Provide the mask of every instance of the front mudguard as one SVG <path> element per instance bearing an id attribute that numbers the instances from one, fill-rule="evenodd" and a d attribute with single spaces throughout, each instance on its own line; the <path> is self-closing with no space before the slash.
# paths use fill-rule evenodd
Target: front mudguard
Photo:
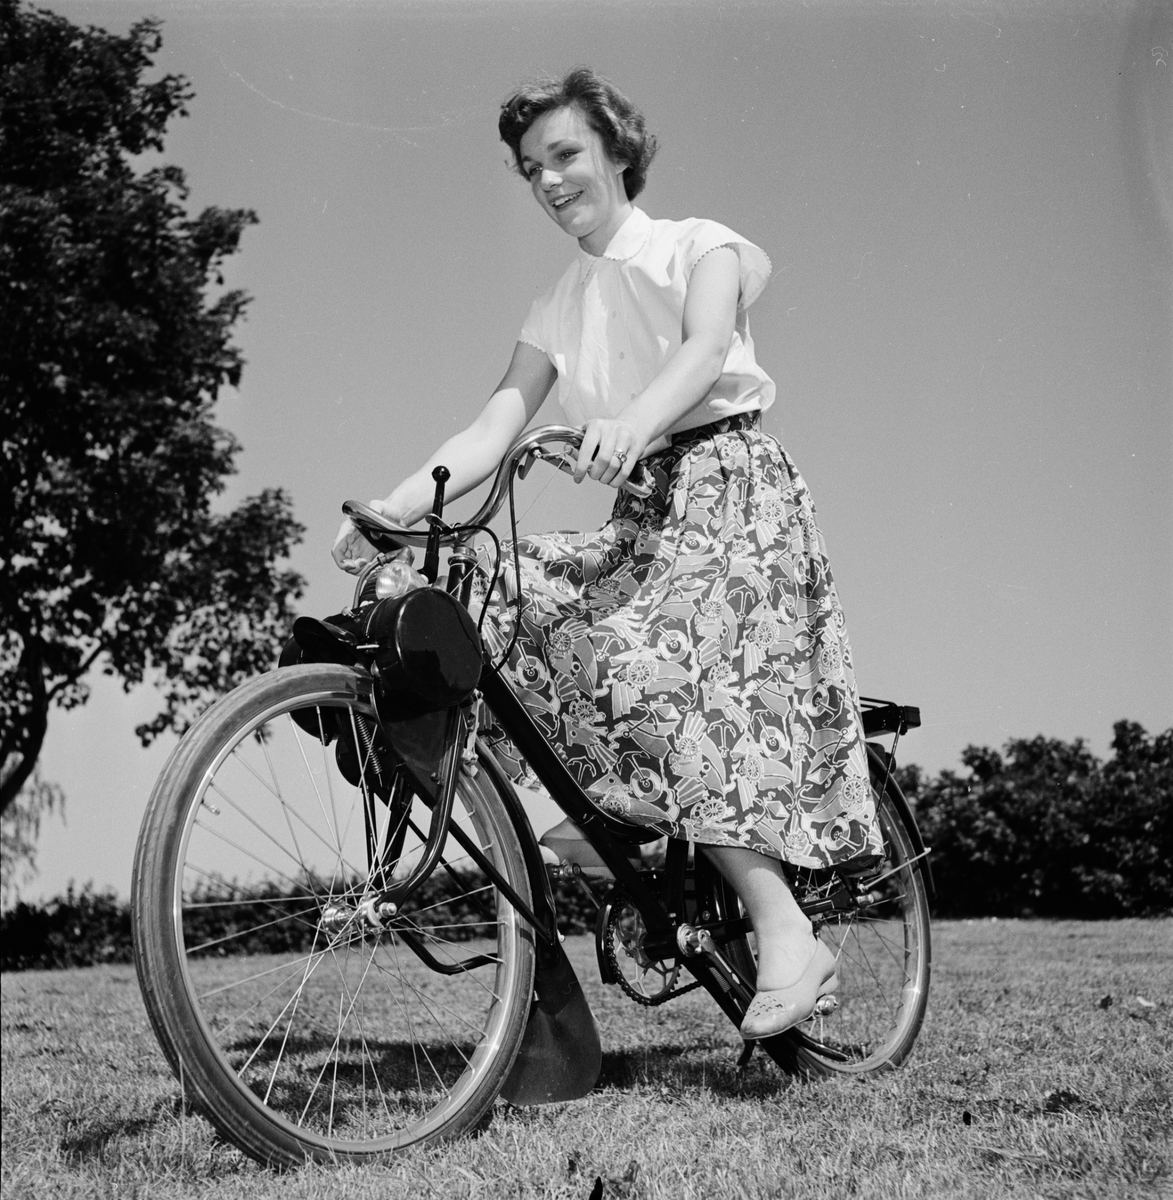
<path id="1" fill-rule="evenodd" d="M 583 1097 L 591 1091 L 598 1078 L 602 1060 L 601 1044 L 596 1021 L 558 935 L 553 892 L 534 832 L 513 785 L 484 744 L 478 744 L 478 766 L 488 774 L 502 800 L 519 839 L 529 880 L 534 912 L 551 937 L 536 936 L 535 995 L 517 1059 L 500 1093 L 505 1100 L 518 1106 L 562 1102 Z"/>

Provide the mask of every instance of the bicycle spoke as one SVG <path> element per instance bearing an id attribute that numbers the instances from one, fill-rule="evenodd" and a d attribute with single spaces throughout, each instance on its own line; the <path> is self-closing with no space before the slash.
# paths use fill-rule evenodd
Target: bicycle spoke
<path id="1" fill-rule="evenodd" d="M 188 947 L 188 953 L 194 955 L 252 934 L 284 924 L 303 914 L 283 914 L 271 921 L 251 926 L 247 929 L 234 932 L 233 934 L 210 940 Z M 316 923 L 303 922 L 297 921 L 307 928 L 316 928 Z M 304 912 L 316 911 L 308 909 Z"/>

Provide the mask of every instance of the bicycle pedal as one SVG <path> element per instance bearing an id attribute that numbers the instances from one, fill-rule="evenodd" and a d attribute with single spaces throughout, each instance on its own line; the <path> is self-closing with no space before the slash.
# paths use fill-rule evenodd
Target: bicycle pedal
<path id="1" fill-rule="evenodd" d="M 601 884 L 614 882 L 615 876 L 605 865 L 593 866 L 585 866 L 565 860 L 554 863 L 544 860 L 544 866 L 549 876 L 555 880 L 573 880 L 580 879 L 588 883 Z"/>

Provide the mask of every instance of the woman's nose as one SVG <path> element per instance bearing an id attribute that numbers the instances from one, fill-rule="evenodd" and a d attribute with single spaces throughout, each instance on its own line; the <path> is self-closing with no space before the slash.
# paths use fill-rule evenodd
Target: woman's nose
<path id="1" fill-rule="evenodd" d="M 550 190 L 560 184 L 562 180 L 561 175 L 547 168 L 542 170 L 541 179 L 541 187 L 545 190 Z"/>

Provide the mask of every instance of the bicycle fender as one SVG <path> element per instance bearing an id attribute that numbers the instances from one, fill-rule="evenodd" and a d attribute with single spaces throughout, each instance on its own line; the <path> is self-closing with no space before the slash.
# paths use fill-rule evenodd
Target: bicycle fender
<path id="1" fill-rule="evenodd" d="M 923 853 L 926 848 L 912 809 L 902 791 L 896 783 L 894 778 L 890 778 L 888 784 L 893 802 L 909 835 L 917 854 Z M 869 758 L 882 773 L 888 769 L 890 757 L 887 751 L 873 743 L 866 743 Z M 929 860 L 927 856 L 917 864 L 924 877 L 930 902 L 936 899 L 935 884 Z"/>
<path id="2" fill-rule="evenodd" d="M 561 944 L 537 947 L 537 968 L 535 978 L 535 996 L 516 1060 L 499 1094 L 513 1105 L 534 1105 L 563 1102 L 585 1096 L 593 1089 L 601 1070 L 602 1054 L 598 1028 L 585 995 Z"/>
<path id="3" fill-rule="evenodd" d="M 551 940 L 536 939 L 535 996 L 515 1063 L 499 1094 L 510 1103 L 521 1106 L 563 1102 L 588 1095 L 597 1081 L 602 1061 L 601 1043 L 595 1018 L 572 966 L 558 938 L 553 893 L 534 832 L 514 788 L 487 748 L 480 746 L 478 765 L 490 775 L 518 836 L 529 877 L 534 910 L 554 936 Z"/>

